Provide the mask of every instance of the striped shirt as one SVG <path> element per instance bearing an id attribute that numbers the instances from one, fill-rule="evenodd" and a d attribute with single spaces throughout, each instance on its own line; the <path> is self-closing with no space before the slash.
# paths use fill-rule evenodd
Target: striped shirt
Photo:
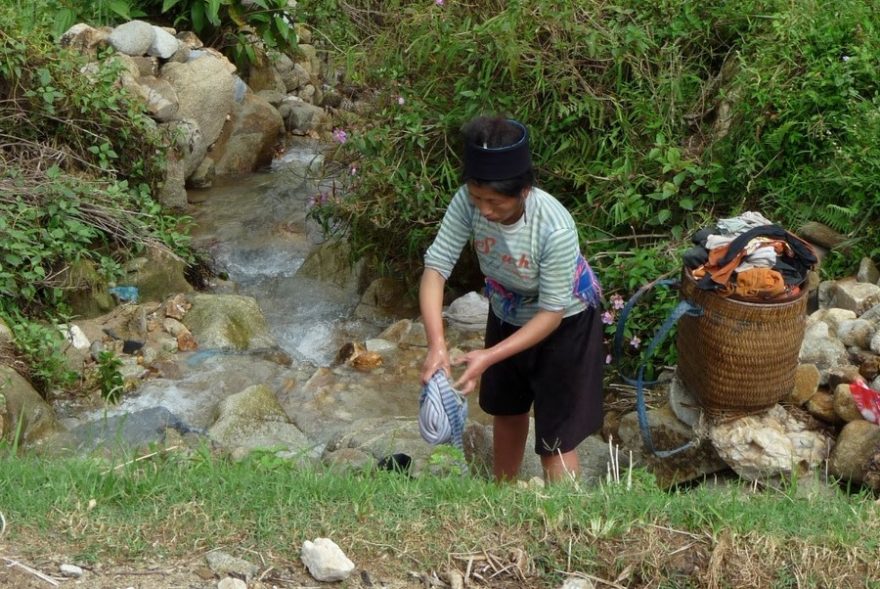
<path id="1" fill-rule="evenodd" d="M 455 194 L 443 218 L 436 238 L 425 254 L 425 266 L 435 270 L 448 280 L 466 242 L 471 241 L 488 284 L 493 282 L 503 288 L 487 288 L 490 304 L 497 317 L 513 325 L 523 325 L 540 310 L 563 311 L 565 317 L 580 313 L 587 305 L 573 294 L 580 251 L 575 223 L 567 209 L 552 196 L 535 186 L 525 200 L 525 214 L 513 225 L 505 225 L 488 221 L 470 201 L 466 186 L 462 186 Z M 510 305 L 511 298 L 516 298 L 516 305 Z"/>

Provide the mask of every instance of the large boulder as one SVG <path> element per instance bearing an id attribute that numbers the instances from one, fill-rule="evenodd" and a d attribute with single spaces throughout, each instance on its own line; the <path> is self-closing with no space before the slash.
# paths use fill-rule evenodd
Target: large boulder
<path id="1" fill-rule="evenodd" d="M 154 42 L 156 29 L 150 24 L 146 22 L 137 20 L 133 20 L 116 27 L 109 35 L 109 43 L 120 53 L 132 56 L 138 56 L 146 54 Z"/>
<path id="2" fill-rule="evenodd" d="M 92 57 L 96 56 L 99 48 L 106 46 L 109 42 L 110 33 L 104 30 L 94 28 L 87 24 L 83 23 L 78 23 L 74 25 L 59 38 L 59 46 L 71 49 Z"/>
<path id="3" fill-rule="evenodd" d="M 256 300 L 252 297 L 231 295 L 194 294 L 188 299 L 192 306 L 182 321 L 190 331 L 201 349 L 246 351 L 277 348 L 277 343 L 269 334 L 267 322 Z"/>
<path id="4" fill-rule="evenodd" d="M 183 118 L 159 126 L 164 129 L 175 139 L 173 152 L 175 157 L 183 161 L 183 174 L 185 178 L 190 178 L 207 154 L 208 146 L 197 121 Z"/>
<path id="5" fill-rule="evenodd" d="M 658 485 L 665 488 L 680 483 L 700 479 L 707 475 L 727 469 L 727 465 L 718 455 L 712 444 L 705 441 L 671 456 L 661 458 L 653 454 L 644 444 L 637 413 L 632 412 L 622 417 L 618 430 L 619 442 L 624 451 L 632 450 L 635 463 L 643 466 L 655 475 Z M 679 447 L 697 438 L 693 429 L 679 419 L 668 405 L 647 411 L 647 420 L 653 444 L 657 450 L 667 450 Z"/>
<path id="6" fill-rule="evenodd" d="M 285 129 L 293 133 L 306 134 L 316 131 L 322 130 L 328 120 L 326 112 L 321 108 L 303 101 L 299 98 L 289 97 L 279 106 L 279 111 L 285 122 Z"/>
<path id="7" fill-rule="evenodd" d="M 148 55 L 162 59 L 167 60 L 177 53 L 182 43 L 173 35 L 161 27 L 153 26 L 154 37 L 152 42 L 147 51 Z"/>
<path id="8" fill-rule="evenodd" d="M 72 263 L 62 273 L 61 279 L 64 286 L 65 300 L 71 308 L 72 315 L 79 318 L 89 318 L 98 316 L 111 310 L 115 304 L 110 294 L 106 280 L 100 275 L 94 263 L 88 260 L 81 259 Z"/>
<path id="9" fill-rule="evenodd" d="M 248 85 L 254 92 L 271 91 L 283 94 L 287 94 L 287 90 L 283 78 L 274 63 L 275 60 L 270 56 L 261 58 L 251 65 L 248 71 L 248 77 L 247 81 Z"/>
<path id="10" fill-rule="evenodd" d="M 212 149 L 212 157 L 215 162 L 215 173 L 221 175 L 248 173 L 271 165 L 277 143 L 284 130 L 284 123 L 278 111 L 261 96 L 248 92 L 240 104 L 236 103 L 229 123 Z"/>
<path id="11" fill-rule="evenodd" d="M 830 305 L 834 307 L 845 309 L 853 311 L 856 315 L 860 315 L 872 307 L 880 302 L 880 286 L 865 282 L 860 282 L 854 277 L 836 281 L 832 289 Z"/>
<path id="12" fill-rule="evenodd" d="M 332 284 L 340 288 L 354 290 L 359 286 L 364 269 L 364 264 L 362 260 L 352 265 L 350 246 L 346 240 L 328 240 L 312 250 L 297 271 L 297 275 Z"/>
<path id="13" fill-rule="evenodd" d="M 820 370 L 820 384 L 828 384 L 828 372 L 846 364 L 848 360 L 848 354 L 846 348 L 836 336 L 833 328 L 823 321 L 818 321 L 807 327 L 799 354 L 799 362 L 806 364 L 813 364 Z"/>
<path id="14" fill-rule="evenodd" d="M 407 305 L 407 285 L 401 280 L 391 277 L 379 277 L 368 286 L 354 312 L 355 317 L 371 321 L 382 321 L 408 315 L 418 314 L 418 308 L 411 303 Z"/>
<path id="15" fill-rule="evenodd" d="M 857 420 L 849 423 L 843 428 L 839 435 L 835 446 L 831 453 L 829 463 L 829 470 L 832 475 L 860 484 L 865 483 L 873 458 L 880 450 L 880 426 L 864 420 Z M 876 477 L 869 477 L 875 482 L 880 483 Z"/>
<path id="16" fill-rule="evenodd" d="M 22 445 L 32 445 L 60 429 L 54 412 L 29 382 L 11 367 L 0 365 L 0 439 L 12 442 L 18 437 L 17 442 Z"/>
<path id="17" fill-rule="evenodd" d="M 151 75 L 142 75 L 132 88 L 141 98 L 145 103 L 147 111 L 154 120 L 161 122 L 166 122 L 175 118 L 179 107 L 179 102 L 175 90 L 168 81 Z"/>
<path id="18" fill-rule="evenodd" d="M 205 51 L 191 53 L 191 60 L 185 63 L 170 62 L 161 68 L 160 77 L 169 82 L 177 94 L 179 103 L 177 118 L 182 119 L 188 118 L 196 121 L 207 145 L 213 144 L 220 135 L 228 115 L 232 112 L 236 85 L 235 79 L 228 69 L 229 62 Z"/>
<path id="19" fill-rule="evenodd" d="M 219 403 L 217 409 L 217 419 L 208 431 L 209 437 L 216 443 L 240 456 L 256 449 L 273 449 L 306 456 L 311 451 L 311 444 L 304 434 L 290 421 L 271 389 L 263 385 L 253 385 L 238 393 L 231 395 Z"/>
<path id="20" fill-rule="evenodd" d="M 721 423 L 710 428 L 709 435 L 713 445 L 721 457 L 739 476 L 748 480 L 760 480 L 782 477 L 787 478 L 792 474 L 805 474 L 819 466 L 826 458 L 829 445 L 829 439 L 820 432 L 810 431 L 804 423 L 798 420 L 778 404 L 766 412 Z"/>
<path id="21" fill-rule="evenodd" d="M 433 448 L 422 439 L 417 419 L 411 418 L 392 418 L 366 418 L 357 420 L 351 423 L 343 434 L 328 443 L 326 451 L 331 452 L 349 448 L 358 449 L 372 456 L 377 460 L 395 454 L 407 454 L 412 460 L 412 474 L 419 474 L 426 465 Z"/>
<path id="22" fill-rule="evenodd" d="M 187 281 L 185 277 L 186 263 L 180 258 L 168 251 L 160 248 L 148 247 L 142 255 L 129 261 L 125 267 L 126 272 L 125 283 L 138 288 L 138 301 L 161 301 L 174 294 L 185 292 L 190 292 L 194 289 Z"/>

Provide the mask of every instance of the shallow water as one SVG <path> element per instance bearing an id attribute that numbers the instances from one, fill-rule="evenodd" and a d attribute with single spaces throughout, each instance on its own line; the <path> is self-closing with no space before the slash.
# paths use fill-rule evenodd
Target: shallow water
<path id="1" fill-rule="evenodd" d="M 317 191 L 317 181 L 303 177 L 299 166 L 292 171 L 278 164 L 273 171 L 226 179 L 209 189 L 190 192 L 190 201 L 194 204 L 191 214 L 196 224 L 192 233 L 194 246 L 210 255 L 218 270 L 227 273 L 230 283 L 219 286 L 216 290 L 252 296 L 257 300 L 279 345 L 296 360 L 322 366 L 329 365 L 341 345 L 352 339 L 363 339 L 376 333 L 377 326 L 350 318 L 359 298 L 353 287 L 345 289 L 296 275 L 309 251 L 324 239 L 318 227 L 306 219 L 310 200 Z M 311 150 L 300 147 L 281 156 L 279 162 L 306 162 L 316 154 Z"/>

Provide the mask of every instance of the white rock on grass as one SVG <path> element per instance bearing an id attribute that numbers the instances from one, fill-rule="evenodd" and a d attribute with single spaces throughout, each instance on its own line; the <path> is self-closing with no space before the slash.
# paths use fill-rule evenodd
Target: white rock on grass
<path id="1" fill-rule="evenodd" d="M 355 568 L 354 564 L 333 541 L 327 538 L 318 538 L 313 542 L 306 540 L 301 548 L 301 560 L 315 579 L 321 581 L 341 581 L 349 577 Z"/>
<path id="2" fill-rule="evenodd" d="M 566 579 L 560 589 L 594 589 L 595 585 L 588 579 L 573 576 Z"/>
<path id="3" fill-rule="evenodd" d="M 232 577 L 227 577 L 218 582 L 217 589 L 247 589 L 247 584 L 240 579 Z"/>
<path id="4" fill-rule="evenodd" d="M 78 566 L 74 565 L 66 564 L 61 564 L 60 567 L 60 571 L 62 575 L 66 577 L 77 578 L 83 576 L 84 572 L 82 568 Z"/>

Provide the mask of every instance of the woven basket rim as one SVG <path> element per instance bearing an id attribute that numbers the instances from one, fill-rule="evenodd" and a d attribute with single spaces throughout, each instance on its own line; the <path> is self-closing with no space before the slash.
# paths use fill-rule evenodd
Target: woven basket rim
<path id="1" fill-rule="evenodd" d="M 682 291 L 687 286 L 688 290 L 699 293 L 702 295 L 710 295 L 719 300 L 742 306 L 747 308 L 764 309 L 770 307 L 781 308 L 798 304 L 802 298 L 808 295 L 807 289 L 801 288 L 799 293 L 793 297 L 775 301 L 759 302 L 747 301 L 719 295 L 713 291 L 700 288 L 698 285 L 689 268 L 683 268 L 682 279 Z"/>

